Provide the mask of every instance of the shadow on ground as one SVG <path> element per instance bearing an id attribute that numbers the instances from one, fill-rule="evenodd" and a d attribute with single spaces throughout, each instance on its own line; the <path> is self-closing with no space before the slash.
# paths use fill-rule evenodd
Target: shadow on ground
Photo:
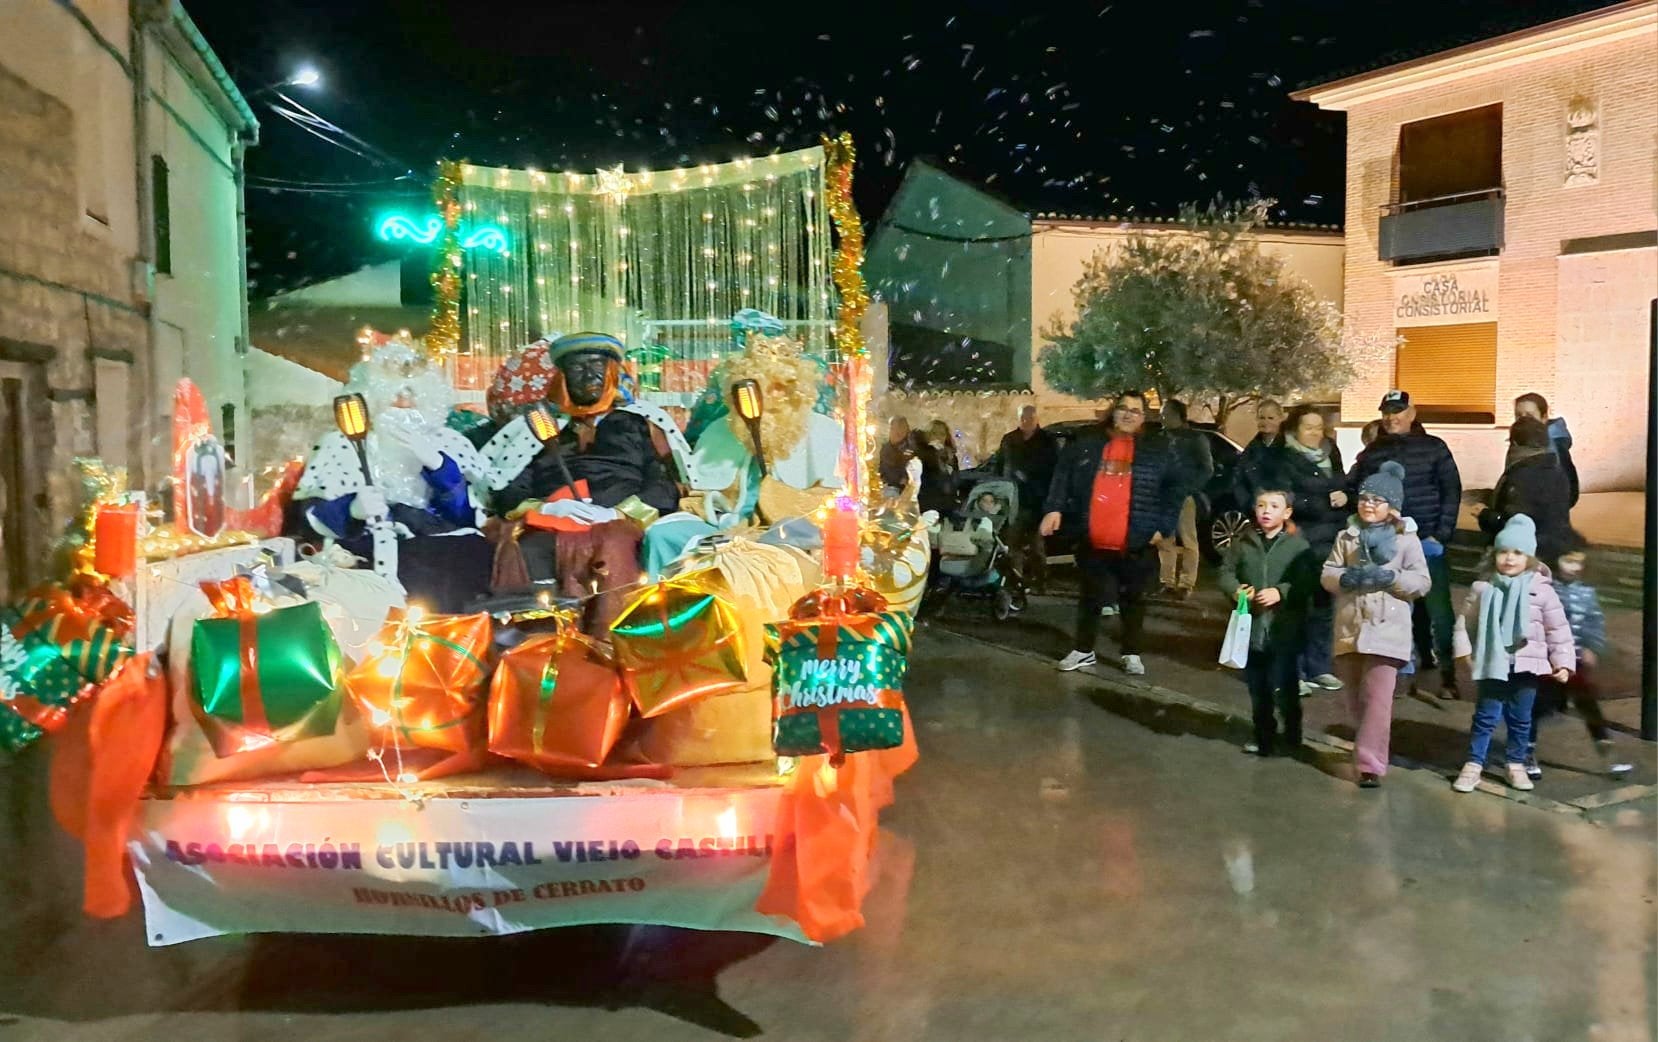
<path id="1" fill-rule="evenodd" d="M 208 1013 L 356 1014 L 452 1009 L 478 1005 L 514 1004 L 618 1010 L 641 1007 L 731 1038 L 754 1038 L 762 1033 L 761 1025 L 720 998 L 718 974 L 769 947 L 776 939 L 759 935 L 703 932 L 662 927 L 591 926 L 479 939 L 449 939 L 336 935 L 279 935 L 197 941 L 187 947 L 146 952 L 147 973 L 177 986 L 133 992 L 113 981 L 107 986 L 0 988 L 0 1005 L 10 1013 L 71 1022 L 91 1022 L 143 1014 Z M 105 942 L 130 956 L 142 942 L 139 923 Z"/>

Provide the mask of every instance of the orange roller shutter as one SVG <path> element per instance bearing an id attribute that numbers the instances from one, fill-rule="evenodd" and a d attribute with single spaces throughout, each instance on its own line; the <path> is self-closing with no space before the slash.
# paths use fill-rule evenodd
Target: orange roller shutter
<path id="1" fill-rule="evenodd" d="M 1490 413 L 1494 412 L 1497 333 L 1497 323 L 1468 324 L 1416 327 L 1397 330 L 1403 340 L 1398 349 L 1396 365 L 1396 386 L 1409 392 L 1417 407 L 1439 412 Z"/>

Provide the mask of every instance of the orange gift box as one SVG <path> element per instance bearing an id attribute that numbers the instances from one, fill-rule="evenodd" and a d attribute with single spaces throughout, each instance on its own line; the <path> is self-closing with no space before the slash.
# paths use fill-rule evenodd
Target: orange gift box
<path id="1" fill-rule="evenodd" d="M 487 612 L 468 615 L 403 617 L 386 623 L 362 662 L 346 676 L 347 693 L 365 711 L 377 733 L 389 736 L 399 744 L 461 753 L 481 745 L 492 623 Z"/>
<path id="2" fill-rule="evenodd" d="M 553 774 L 572 767 L 597 768 L 605 761 L 627 722 L 630 706 L 614 663 L 606 651 L 574 629 L 531 637 L 503 655 L 492 679 L 489 695 L 489 751 Z"/>

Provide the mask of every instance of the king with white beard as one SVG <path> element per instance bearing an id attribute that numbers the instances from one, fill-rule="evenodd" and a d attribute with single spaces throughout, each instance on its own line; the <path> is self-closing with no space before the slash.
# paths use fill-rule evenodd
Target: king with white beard
<path id="1" fill-rule="evenodd" d="M 442 611 L 461 611 L 472 598 L 488 591 L 493 549 L 478 529 L 484 520 L 480 497 L 490 487 L 490 468 L 466 437 L 444 425 L 454 397 L 445 375 L 406 343 L 394 340 L 377 347 L 370 357 L 353 368 L 344 390 L 363 394 L 372 421 L 364 442 L 368 474 L 351 441 L 338 431 L 327 432 L 317 443 L 295 493 L 294 536 L 337 543 L 372 562 L 376 571 L 403 584 L 410 598 Z"/>

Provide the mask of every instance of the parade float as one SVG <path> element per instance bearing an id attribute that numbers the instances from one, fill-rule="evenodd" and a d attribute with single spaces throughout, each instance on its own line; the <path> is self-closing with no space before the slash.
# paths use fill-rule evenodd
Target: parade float
<path id="1" fill-rule="evenodd" d="M 136 880 L 151 945 L 259 931 L 480 936 L 583 923 L 641 923 L 758 932 L 823 943 L 860 926 L 880 811 L 916 752 L 901 688 L 930 551 L 915 515 L 870 495 L 869 365 L 862 339 L 861 229 L 851 203 L 852 142 L 845 138 L 801 152 L 656 174 L 555 174 L 443 164 L 435 184 L 436 217 L 381 226 L 434 241 L 436 313 L 425 343 L 372 334 L 309 458 L 286 467 L 251 509 L 224 505 L 225 459 L 198 393 L 180 385 L 168 509 L 92 461 L 83 461 L 86 508 L 65 537 L 64 575 L 6 611 L 0 631 L 0 743 L 51 745 L 53 813 L 85 846 L 85 911 L 101 918 L 127 913 Z"/>

